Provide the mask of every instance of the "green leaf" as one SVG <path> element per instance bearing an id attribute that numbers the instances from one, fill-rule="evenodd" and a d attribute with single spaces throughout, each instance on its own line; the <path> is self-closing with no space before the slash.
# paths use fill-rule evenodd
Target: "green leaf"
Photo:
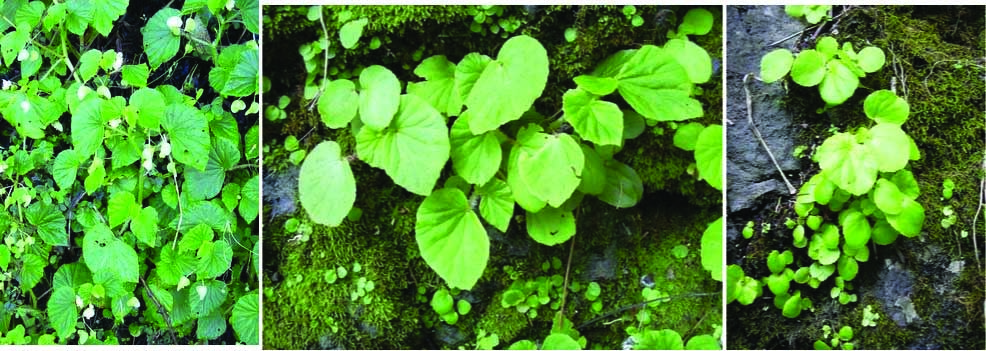
<path id="1" fill-rule="evenodd" d="M 838 260 L 837 266 L 839 275 L 842 279 L 846 281 L 850 281 L 855 278 L 859 270 L 858 262 L 854 258 L 844 255 Z"/>
<path id="2" fill-rule="evenodd" d="M 157 12 L 149 19 L 147 23 L 141 30 L 144 51 L 147 55 L 151 69 L 156 70 L 161 64 L 170 60 L 177 53 L 180 46 L 180 36 L 173 34 L 167 23 L 169 18 L 177 16 L 181 14 L 177 9 L 166 7 Z"/>
<path id="3" fill-rule="evenodd" d="M 151 207 L 143 207 L 137 216 L 133 218 L 130 227 L 136 238 L 141 242 L 151 247 L 157 247 L 158 219 L 158 214 L 155 208 Z"/>
<path id="4" fill-rule="evenodd" d="M 444 55 L 437 55 L 428 58 L 421 62 L 414 70 L 415 75 L 424 78 L 426 82 L 409 83 L 407 87 L 408 94 L 417 95 L 430 104 L 438 111 L 448 116 L 457 116 L 462 109 L 462 97 L 456 89 L 456 65 L 448 60 Z"/>
<path id="5" fill-rule="evenodd" d="M 601 194 L 606 189 L 606 176 L 607 170 L 602 160 L 596 151 L 585 144 L 579 144 L 583 153 L 585 161 L 581 177 L 581 181 L 577 190 L 586 194 L 597 195 Z"/>
<path id="6" fill-rule="evenodd" d="M 198 262 L 191 252 L 177 253 L 172 249 L 172 245 L 162 245 L 158 260 L 156 262 L 155 270 L 157 275 L 166 286 L 176 286 L 181 278 L 194 272 Z"/>
<path id="7" fill-rule="evenodd" d="M 195 169 L 204 170 L 209 160 L 210 139 L 208 129 L 208 122 L 206 116 L 196 108 L 181 104 L 171 104 L 166 107 L 161 124 L 168 133 L 171 139 L 173 157 L 176 161 L 190 166 Z"/>
<path id="8" fill-rule="evenodd" d="M 493 60 L 487 56 L 474 52 L 466 55 L 456 67 L 455 76 L 455 87 L 460 97 L 460 101 L 464 101 L 469 95 L 473 87 L 489 63 Z"/>
<path id="9" fill-rule="evenodd" d="M 507 183 L 495 177 L 476 191 L 481 198 L 479 208 L 479 212 L 484 219 L 502 232 L 506 232 L 512 216 L 514 207 L 514 201 L 512 193 Z"/>
<path id="10" fill-rule="evenodd" d="M 899 234 L 885 219 L 882 219 L 877 221 L 873 228 L 872 237 L 874 243 L 881 245 L 888 245 L 894 242 Z"/>
<path id="11" fill-rule="evenodd" d="M 802 86 L 809 87 L 817 85 L 822 82 L 826 75 L 826 60 L 825 55 L 818 51 L 814 50 L 806 50 L 799 53 L 792 63 L 791 70 L 791 77 L 794 82 Z"/>
<path id="12" fill-rule="evenodd" d="M 869 241 L 871 234 L 871 229 L 865 215 L 853 209 L 847 209 L 840 217 L 840 224 L 842 227 L 842 232 L 845 238 L 845 244 L 846 248 L 857 249 L 866 245 Z"/>
<path id="13" fill-rule="evenodd" d="M 398 110 L 401 99 L 401 87 L 400 82 L 390 70 L 382 66 L 374 65 L 364 69 L 360 75 L 359 113 L 361 120 L 365 125 L 377 130 L 382 130 L 387 127 Z"/>
<path id="14" fill-rule="evenodd" d="M 674 145 L 686 151 L 693 151 L 701 133 L 705 128 L 702 124 L 695 122 L 691 122 L 684 125 L 679 125 L 675 133 L 673 140 Z"/>
<path id="15" fill-rule="evenodd" d="M 229 321 L 238 337 L 238 341 L 251 345 L 255 345 L 259 343 L 259 295 L 255 292 L 241 296 L 235 304 Z"/>
<path id="16" fill-rule="evenodd" d="M 509 346 L 508 350 L 534 350 L 538 349 L 537 345 L 533 341 L 527 340 L 521 340 L 516 342 L 515 342 Z"/>
<path id="17" fill-rule="evenodd" d="M 240 158 L 239 152 L 236 146 L 227 140 L 223 139 L 212 138 L 212 147 L 209 151 L 209 158 L 204 170 L 189 169 L 184 172 L 184 177 L 183 190 L 187 192 L 190 198 L 194 200 L 210 199 L 219 194 L 226 179 L 226 171 L 236 165 Z"/>
<path id="18" fill-rule="evenodd" d="M 260 22 L 259 17 L 260 12 L 259 7 L 259 0 L 236 0 L 235 3 L 240 13 L 245 27 L 254 34 L 260 34 L 259 27 Z"/>
<path id="19" fill-rule="evenodd" d="M 857 56 L 857 63 L 862 70 L 867 73 L 872 73 L 881 69 L 885 63 L 885 54 L 880 48 L 873 46 L 862 48 Z"/>
<path id="20" fill-rule="evenodd" d="M 255 176 L 247 180 L 242 187 L 241 193 L 241 197 L 238 208 L 241 216 L 248 224 L 252 223 L 259 215 L 259 175 L 255 175 Z"/>
<path id="21" fill-rule="evenodd" d="M 685 70 L 692 83 L 701 84 L 709 81 L 712 73 L 712 63 L 711 58 L 706 50 L 691 41 L 680 39 L 670 39 L 663 47 L 664 50 L 674 57 L 674 58 Z"/>
<path id="22" fill-rule="evenodd" d="M 20 281 L 20 288 L 25 292 L 32 289 L 36 284 L 40 282 L 44 275 L 44 269 L 47 265 L 47 262 L 42 257 L 32 253 L 22 255 L 22 259 L 23 263 L 18 280 Z"/>
<path id="23" fill-rule="evenodd" d="M 203 243 L 196 253 L 199 260 L 196 269 L 198 279 L 207 279 L 217 277 L 230 269 L 233 253 L 232 249 L 229 244 L 224 240 L 218 240 L 214 242 L 208 241 Z"/>
<path id="24" fill-rule="evenodd" d="M 599 97 L 581 89 L 570 89 L 563 95 L 563 109 L 565 118 L 582 137 L 598 145 L 621 145 L 623 140 L 623 114 L 617 105 L 611 102 L 599 100 Z"/>
<path id="25" fill-rule="evenodd" d="M 45 10 L 45 4 L 40 1 L 29 1 L 31 2 L 14 5 L 19 7 L 14 17 L 14 26 L 27 25 L 33 27 L 38 25 Z"/>
<path id="26" fill-rule="evenodd" d="M 722 281 L 722 265 L 723 260 L 722 249 L 722 216 L 715 221 L 709 224 L 703 234 L 701 240 L 701 261 L 703 268 L 710 272 L 712 279 L 718 281 Z"/>
<path id="27" fill-rule="evenodd" d="M 108 202 L 108 208 L 109 228 L 112 229 L 129 220 L 136 215 L 136 212 L 140 210 L 132 193 L 123 191 L 112 194 Z"/>
<path id="28" fill-rule="evenodd" d="M 470 290 L 483 274 L 489 258 L 489 239 L 479 219 L 472 210 L 464 194 L 458 189 L 444 188 L 431 193 L 419 207 L 416 215 L 415 236 L 422 257 L 450 287 Z"/>
<path id="29" fill-rule="evenodd" d="M 360 158 L 372 166 L 384 169 L 395 183 L 416 194 L 425 196 L 429 195 L 449 157 L 449 134 L 444 120 L 439 113 L 427 103 L 412 95 L 403 95 L 397 114 L 387 129 L 380 131 L 369 128 L 361 128 L 356 137 L 357 143 L 357 152 Z"/>
<path id="30" fill-rule="evenodd" d="M 684 349 L 684 343 L 679 333 L 671 329 L 653 330 L 645 329 L 639 336 L 639 342 L 634 347 L 635 349 L 642 350 L 680 350 Z"/>
<path id="31" fill-rule="evenodd" d="M 211 86 L 224 96 L 233 96 L 240 97 L 252 95 L 256 92 L 259 84 L 259 51 L 255 42 L 249 42 L 245 44 L 238 44 L 227 47 L 222 51 L 216 60 L 216 67 L 209 71 L 209 81 Z"/>
<path id="32" fill-rule="evenodd" d="M 29 223 L 36 228 L 38 234 L 45 243 L 54 246 L 69 246 L 69 237 L 66 231 L 66 221 L 64 213 L 59 210 L 56 206 L 42 202 L 35 202 L 26 209 L 26 216 Z"/>
<path id="33" fill-rule="evenodd" d="M 723 133 L 722 126 L 713 124 L 708 126 L 700 133 L 695 145 L 695 156 L 696 164 L 700 177 L 706 180 L 710 185 L 719 190 L 722 190 L 722 139 Z"/>
<path id="34" fill-rule="evenodd" d="M 119 323 L 123 322 L 124 318 L 128 315 L 133 308 L 128 305 L 131 299 L 135 299 L 132 293 L 128 292 L 122 296 L 112 298 L 111 307 L 112 313 L 115 319 L 115 322 Z"/>
<path id="35" fill-rule="evenodd" d="M 576 233 L 576 223 L 573 214 L 569 211 L 565 211 L 552 207 L 546 207 L 540 211 L 535 213 L 528 212 L 526 220 L 527 231 L 531 238 L 540 243 L 549 246 L 553 246 L 565 242 Z"/>
<path id="36" fill-rule="evenodd" d="M 518 168 L 518 160 L 523 148 L 518 144 L 513 145 L 508 161 L 507 182 L 513 194 L 515 201 L 523 208 L 528 211 L 535 212 L 540 211 L 547 203 L 536 196 L 530 191 L 530 187 L 523 181 Z M 528 128 L 530 127 L 523 127 L 518 135 L 531 131 L 541 131 L 540 127 Z"/>
<path id="37" fill-rule="evenodd" d="M 560 207 L 572 194 L 580 183 L 580 176 L 585 163 L 584 157 L 578 143 L 568 134 L 549 135 L 541 132 L 518 135 L 518 142 L 523 146 L 517 159 L 519 176 L 534 196 L 545 201 L 555 207 Z"/>
<path id="38" fill-rule="evenodd" d="M 79 315 L 76 303 L 76 295 L 72 288 L 66 287 L 55 288 L 50 298 L 47 303 L 46 309 L 51 326 L 55 331 L 59 338 L 66 339 L 75 332 L 75 326 L 78 319 Z"/>
<path id="39" fill-rule="evenodd" d="M 83 257 L 90 270 L 95 274 L 104 271 L 125 282 L 136 283 L 138 279 L 138 257 L 133 248 L 115 236 L 105 224 L 97 224 L 91 228 L 87 228 L 83 240 Z"/>
<path id="40" fill-rule="evenodd" d="M 4 246 L 0 246 L 0 272 L 7 272 L 8 268 L 11 258 L 11 254 L 7 246 L 3 245 Z"/>
<path id="41" fill-rule="evenodd" d="M 74 149 L 67 149 L 60 152 L 56 158 L 52 167 L 52 176 L 61 190 L 65 190 L 69 188 L 75 183 L 77 172 L 81 162 L 79 155 Z"/>
<path id="42" fill-rule="evenodd" d="M 877 164 L 870 159 L 871 149 L 857 143 L 854 135 L 846 133 L 838 133 L 825 140 L 818 149 L 816 154 L 820 167 L 826 173 L 826 178 L 834 183 L 844 190 L 858 196 L 865 194 L 871 189 L 876 180 L 877 172 Z"/>
<path id="43" fill-rule="evenodd" d="M 723 348 L 719 345 L 719 340 L 712 336 L 713 335 L 704 334 L 695 336 L 688 340 L 685 346 L 685 350 L 719 350 Z"/>
<path id="44" fill-rule="evenodd" d="M 486 132 L 479 135 L 473 135 L 469 129 L 468 123 L 464 118 L 460 118 L 455 121 L 450 132 L 451 156 L 453 167 L 457 174 L 471 184 L 479 185 L 487 183 L 495 174 L 499 170 L 503 153 L 500 147 L 499 131 Z"/>
<path id="45" fill-rule="evenodd" d="M 606 162 L 606 183 L 602 192 L 598 195 L 599 199 L 617 208 L 626 208 L 634 206 L 642 198 L 643 192 L 643 188 L 642 181 L 634 170 L 630 167 L 615 160 L 610 160 Z"/>
<path id="46" fill-rule="evenodd" d="M 779 80 L 786 76 L 791 69 L 795 59 L 793 54 L 787 49 L 780 48 L 772 51 L 765 55 L 761 58 L 760 69 L 761 67 L 760 76 L 761 80 L 766 83 L 771 83 Z"/>
<path id="47" fill-rule="evenodd" d="M 595 95 L 603 96 L 608 95 L 616 91 L 619 82 L 615 79 L 611 77 L 599 77 L 588 75 L 581 75 L 574 78 L 574 81 L 581 90 L 586 91 Z"/>
<path id="48" fill-rule="evenodd" d="M 865 146 L 870 150 L 868 156 L 872 162 L 876 163 L 877 167 L 880 172 L 894 172 L 904 168 L 907 164 L 909 160 L 909 153 L 901 151 L 908 149 L 910 142 L 910 137 L 896 124 L 878 124 L 869 130 L 869 139 Z"/>
<path id="49" fill-rule="evenodd" d="M 432 298 L 430 302 L 430 305 L 437 314 L 442 315 L 452 312 L 454 299 L 447 289 L 442 288 L 434 293 Z"/>
<path id="50" fill-rule="evenodd" d="M 95 97 L 91 97 L 79 103 L 81 104 L 72 112 L 71 121 L 71 136 L 73 147 L 79 154 L 79 158 L 88 158 L 95 154 L 97 149 L 102 145 L 104 134 L 104 124 L 101 115 L 101 110 L 102 100 Z"/>
<path id="51" fill-rule="evenodd" d="M 869 118 L 879 123 L 902 124 L 907 120 L 910 111 L 907 101 L 899 97 L 893 92 L 889 90 L 879 90 L 870 94 L 864 101 L 864 111 Z"/>
<path id="52" fill-rule="evenodd" d="M 300 201 L 311 219 L 317 223 L 332 226 L 338 226 L 349 212 L 353 205 L 356 195 L 356 183 L 348 161 L 341 155 L 339 145 L 333 141 L 323 141 L 310 152 L 302 165 L 299 175 L 299 187 Z"/>
<path id="53" fill-rule="evenodd" d="M 93 9 L 93 16 L 90 25 L 103 36 L 109 36 L 116 20 L 121 16 L 125 14 L 128 4 L 128 0 L 106 0 L 104 1 L 95 1 L 92 3 Z"/>
<path id="54" fill-rule="evenodd" d="M 330 128 L 335 129 L 342 128 L 351 122 L 356 115 L 359 107 L 359 96 L 355 89 L 355 85 L 351 80 L 341 79 L 329 82 L 323 95 L 319 98 L 318 105 L 318 109 L 323 123 Z"/>
<path id="55" fill-rule="evenodd" d="M 222 315 L 218 310 L 215 310 L 210 313 L 197 319 L 196 327 L 196 337 L 202 340 L 212 340 L 221 336 L 226 330 L 226 322 Z"/>
<path id="56" fill-rule="evenodd" d="M 886 218 L 893 228 L 897 230 L 901 234 L 907 237 L 914 237 L 920 234 L 925 218 L 925 209 L 917 202 L 910 199 L 905 199 L 900 213 L 893 215 L 887 213 Z"/>
<path id="57" fill-rule="evenodd" d="M 87 82 L 98 72 L 100 59 L 102 54 L 99 50 L 91 49 L 83 53 L 79 58 L 78 65 L 79 67 L 77 71 L 83 82 Z"/>
<path id="58" fill-rule="evenodd" d="M 88 195 L 92 195 L 94 193 L 103 186 L 106 174 L 106 172 L 101 160 L 93 161 L 93 166 L 89 168 L 89 173 L 84 182 L 84 187 Z"/>
<path id="59" fill-rule="evenodd" d="M 706 35 L 711 31 L 714 19 L 713 14 L 708 10 L 700 8 L 695 8 L 689 10 L 685 15 L 681 23 L 678 28 L 678 35 Z"/>
<path id="60" fill-rule="evenodd" d="M 859 84 L 859 77 L 855 74 L 839 60 L 832 60 L 827 62 L 825 78 L 820 82 L 819 89 L 822 99 L 829 105 L 837 105 L 842 103 L 852 96 Z"/>
<path id="61" fill-rule="evenodd" d="M 802 300 L 801 296 L 800 291 L 796 291 L 795 294 L 786 300 L 783 305 L 782 313 L 785 317 L 792 318 L 797 318 L 800 314 L 802 310 L 801 302 Z"/>
<path id="62" fill-rule="evenodd" d="M 160 130 L 161 120 L 164 116 L 165 110 L 165 104 L 164 95 L 160 92 L 156 90 L 147 88 L 140 88 L 131 95 L 129 103 L 136 113 L 137 119 L 136 124 L 141 127 L 156 131 Z"/>
<path id="63" fill-rule="evenodd" d="M 920 189 L 918 184 L 911 171 L 907 170 L 902 170 L 895 173 L 891 179 L 891 180 L 903 194 L 912 200 L 916 200 L 920 194 Z"/>
<path id="64" fill-rule="evenodd" d="M 339 38 L 344 48 L 351 49 L 355 47 L 362 34 L 364 28 L 368 21 L 365 17 L 360 19 L 351 21 L 348 22 L 341 27 L 339 31 Z"/>
<path id="65" fill-rule="evenodd" d="M 178 249 L 180 253 L 189 252 L 196 252 L 207 242 L 212 242 L 214 238 L 214 233 L 208 225 L 204 224 L 200 224 L 185 232 L 178 244 Z"/>
<path id="66" fill-rule="evenodd" d="M 495 129 L 506 123 L 520 118 L 524 112 L 530 109 L 536 99 L 541 96 L 547 82 L 549 64 L 546 50 L 536 39 L 524 35 L 511 38 L 504 43 L 499 52 L 496 60 L 487 65 L 464 102 L 468 109 L 461 117 L 468 118 L 472 134 L 478 134 Z"/>
<path id="67" fill-rule="evenodd" d="M 703 116 L 701 104 L 696 100 L 691 98 L 692 85 L 686 69 L 680 65 L 674 57 L 662 49 L 652 45 L 646 45 L 636 51 L 622 67 L 615 78 L 620 81 L 618 89 L 622 97 L 639 113 L 647 119 L 659 121 L 680 121 Z"/>
<path id="68" fill-rule="evenodd" d="M 562 333 L 551 333 L 544 341 L 542 348 L 546 350 L 581 350 L 581 345 L 569 335 Z"/>
<path id="69" fill-rule="evenodd" d="M 147 81 L 149 77 L 149 70 L 146 64 L 141 63 L 136 65 L 125 65 L 121 67 L 122 72 L 121 74 L 123 85 L 138 88 L 143 88 L 147 86 Z"/>
<path id="70" fill-rule="evenodd" d="M 206 316 L 221 305 L 225 300 L 228 290 L 224 282 L 215 280 L 202 280 L 194 283 L 188 287 L 189 291 L 188 299 L 193 314 L 198 317 Z"/>
<path id="71" fill-rule="evenodd" d="M 897 185 L 892 182 L 882 178 L 876 182 L 873 198 L 873 200 L 877 207 L 886 214 L 894 215 L 895 214 L 899 214 L 903 207 L 903 203 L 907 197 L 898 189 Z"/>

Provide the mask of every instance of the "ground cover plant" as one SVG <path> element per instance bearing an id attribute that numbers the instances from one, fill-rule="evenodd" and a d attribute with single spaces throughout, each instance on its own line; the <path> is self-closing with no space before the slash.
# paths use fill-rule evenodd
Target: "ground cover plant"
<path id="1" fill-rule="evenodd" d="M 625 347 L 719 348 L 715 301 L 721 276 L 721 222 L 716 210 L 721 183 L 721 129 L 713 107 L 719 95 L 715 80 L 716 14 L 702 8 L 528 6 L 398 7 L 265 7 L 269 39 L 299 37 L 271 53 L 295 63 L 292 71 L 265 73 L 273 103 L 265 107 L 274 132 L 265 146 L 269 155 L 265 217 L 273 232 L 265 266 L 266 347 L 450 348 L 479 346 L 504 348 Z M 623 235 L 667 256 L 655 261 L 615 245 Z M 679 224 L 680 234 L 641 241 L 663 216 Z M 339 284 L 339 269 L 359 261 L 366 280 Z M 683 314 L 690 328 L 650 317 L 662 313 Z M 607 248 L 607 257 L 586 260 L 572 254 Z M 679 201 L 685 210 L 665 211 Z M 651 156 L 663 151 L 671 161 Z"/>
<path id="2" fill-rule="evenodd" d="M 772 21 L 744 21 L 732 30 L 751 34 L 737 37 L 733 60 L 763 81 L 748 79 L 734 83 L 749 94 L 736 104 L 743 115 L 752 110 L 750 121 L 730 130 L 730 144 L 761 135 L 776 161 L 771 163 L 763 146 L 754 150 L 729 147 L 727 179 L 738 187 L 729 193 L 727 292 L 728 310 L 729 322 L 730 347 L 780 349 L 982 348 L 982 315 L 973 311 L 983 302 L 982 236 L 977 237 L 977 207 L 981 207 L 984 119 L 957 116 L 982 116 L 982 98 L 967 95 L 968 91 L 983 92 L 982 39 L 986 32 L 982 19 L 983 7 L 835 6 L 829 22 L 809 27 L 783 15 L 783 7 L 734 7 L 732 17 L 742 11 L 756 11 L 774 16 Z M 962 33 L 933 29 L 970 18 L 976 17 Z M 963 178 L 968 197 L 958 199 L 953 190 L 960 188 L 955 178 Z M 832 78 L 843 88 L 811 87 Z M 756 194 L 744 190 L 744 182 L 761 182 Z M 823 71 L 815 64 L 796 63 L 804 58 L 825 64 Z M 923 27 L 922 35 L 904 32 L 903 28 Z M 963 206 L 966 222 L 955 210 Z M 798 187 L 785 187 L 782 178 Z"/>
<path id="3" fill-rule="evenodd" d="M 0 218 L 0 283 L 4 304 L 0 309 L 0 344 L 258 344 L 259 296 L 258 292 L 259 248 L 257 220 L 259 210 L 258 57 L 258 5 L 256 1 L 205 2 L 53 1 L 6 0 L 0 3 L 0 80 L 0 109 L 4 118 L 0 125 L 0 185 L 5 196 Z"/>

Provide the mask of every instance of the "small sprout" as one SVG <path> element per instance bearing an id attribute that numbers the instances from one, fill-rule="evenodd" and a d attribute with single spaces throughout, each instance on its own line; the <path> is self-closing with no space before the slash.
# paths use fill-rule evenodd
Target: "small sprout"
<path id="1" fill-rule="evenodd" d="M 601 288 L 598 283 L 594 282 L 590 282 L 590 283 L 585 293 L 586 298 L 590 301 L 594 301 L 600 296 L 601 292 Z"/>
<path id="2" fill-rule="evenodd" d="M 785 226 L 789 229 L 794 229 L 797 224 L 797 222 L 790 218 L 787 218 L 785 222 Z"/>
<path id="3" fill-rule="evenodd" d="M 566 41 L 569 42 L 574 42 L 577 38 L 578 31 L 574 28 L 567 28 L 564 34 Z"/>
<path id="4" fill-rule="evenodd" d="M 865 327 L 869 326 L 870 327 L 876 327 L 876 322 L 880 317 L 879 313 L 873 312 L 872 309 L 872 305 L 867 305 L 863 312 L 863 316 L 862 325 Z"/>
<path id="5" fill-rule="evenodd" d="M 677 245 L 672 249 L 672 253 L 675 257 L 680 258 L 684 258 L 686 257 L 688 253 L 688 249 L 686 246 L 682 245 Z"/>
<path id="6" fill-rule="evenodd" d="M 338 278 L 340 278 L 341 279 L 346 277 L 348 273 L 347 269 L 343 267 L 339 266 L 337 269 Z"/>
<path id="7" fill-rule="evenodd" d="M 953 180 L 949 178 L 944 180 L 942 193 L 945 200 L 948 200 L 952 198 L 953 193 L 955 186 L 955 184 Z"/>
<path id="8" fill-rule="evenodd" d="M 600 301 L 594 301 L 591 306 L 591 309 L 596 313 L 600 313 L 602 309 L 602 302 Z"/>
<path id="9" fill-rule="evenodd" d="M 754 227 L 755 223 L 753 221 L 749 221 L 744 228 L 742 233 L 743 233 L 744 238 L 748 239 L 752 238 L 752 237 L 754 233 Z"/>
<path id="10" fill-rule="evenodd" d="M 460 315 L 467 315 L 471 310 L 471 305 L 468 301 L 464 300 L 458 300 L 457 303 L 457 310 Z"/>

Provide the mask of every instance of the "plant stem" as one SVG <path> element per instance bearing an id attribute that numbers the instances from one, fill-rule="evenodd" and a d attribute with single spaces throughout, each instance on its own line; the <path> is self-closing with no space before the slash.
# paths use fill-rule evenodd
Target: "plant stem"
<path id="1" fill-rule="evenodd" d="M 744 90 L 746 94 L 746 100 L 748 120 L 749 125 L 753 132 L 756 138 L 765 149 L 769 157 L 777 169 L 783 180 L 788 188 L 789 193 L 793 195 L 797 193 L 796 189 L 789 181 L 770 150 L 770 149 L 762 137 L 759 131 L 754 124 L 752 110 L 752 99 L 749 90 L 749 85 L 748 81 L 751 76 L 753 76 L 753 73 L 748 73 L 743 80 Z"/>
<path id="2" fill-rule="evenodd" d="M 162 306 L 155 296 L 151 289 L 147 285 L 145 279 L 141 278 L 141 282 L 144 287 L 145 291 L 150 298 L 152 302 L 157 306 L 158 311 L 166 322 L 173 343 L 177 343 L 177 339 L 175 333 L 170 317 L 167 312 Z"/>
<path id="3" fill-rule="evenodd" d="M 700 293 L 693 293 L 683 294 L 665 297 L 661 297 L 625 306 L 595 318 L 576 327 L 575 329 L 580 329 L 616 314 L 627 310 L 644 306 L 652 302 L 663 301 L 669 301 L 677 298 L 694 297 L 715 296 L 721 294 L 721 290 L 720 292 Z"/>
<path id="4" fill-rule="evenodd" d="M 563 287 L 563 292 L 561 306 L 560 311 L 558 315 L 558 322 L 559 324 L 563 323 L 564 319 L 564 314 L 565 308 L 568 289 L 569 276 L 572 259 L 574 248 L 575 240 L 576 236 L 572 236 L 570 247 L 569 255 L 566 267 L 564 282 Z"/>

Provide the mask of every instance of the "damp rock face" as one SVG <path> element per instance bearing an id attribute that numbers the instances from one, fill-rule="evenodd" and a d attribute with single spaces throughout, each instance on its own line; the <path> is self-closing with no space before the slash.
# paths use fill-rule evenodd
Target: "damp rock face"
<path id="1" fill-rule="evenodd" d="M 437 340 L 441 343 L 451 348 L 454 348 L 466 341 L 466 337 L 458 328 L 446 324 L 442 322 L 438 322 L 435 328 L 435 335 Z"/>
<path id="2" fill-rule="evenodd" d="M 264 209 L 271 209 L 268 215 L 270 219 L 283 215 L 292 215 L 297 209 L 297 191 L 299 167 L 291 167 L 283 171 L 271 174 L 266 174 L 263 178 L 263 193 Z"/>
<path id="3" fill-rule="evenodd" d="M 793 39 L 771 48 L 767 45 L 788 35 L 803 30 L 803 25 L 785 13 L 782 6 L 737 7 L 728 6 L 728 65 L 726 70 L 728 92 L 727 115 L 732 123 L 726 125 L 729 138 L 726 151 L 728 183 L 727 204 L 731 212 L 753 209 L 764 195 L 782 195 L 788 192 L 767 153 L 754 136 L 747 120 L 746 97 L 744 93 L 743 77 L 750 72 L 759 75 L 761 57 L 775 48 L 793 46 Z M 755 123 L 781 168 L 786 172 L 800 170 L 799 161 L 792 156 L 797 131 L 793 123 L 793 113 L 783 106 L 782 100 L 787 93 L 781 83 L 765 84 L 752 78 L 749 84 Z"/>
<path id="4" fill-rule="evenodd" d="M 885 313 L 899 326 L 904 327 L 911 323 L 920 319 L 915 310 L 911 297 L 914 287 L 914 275 L 902 265 L 889 259 L 885 259 L 885 268 L 880 272 L 878 281 L 874 289 L 875 296 L 881 301 L 881 305 Z"/>

